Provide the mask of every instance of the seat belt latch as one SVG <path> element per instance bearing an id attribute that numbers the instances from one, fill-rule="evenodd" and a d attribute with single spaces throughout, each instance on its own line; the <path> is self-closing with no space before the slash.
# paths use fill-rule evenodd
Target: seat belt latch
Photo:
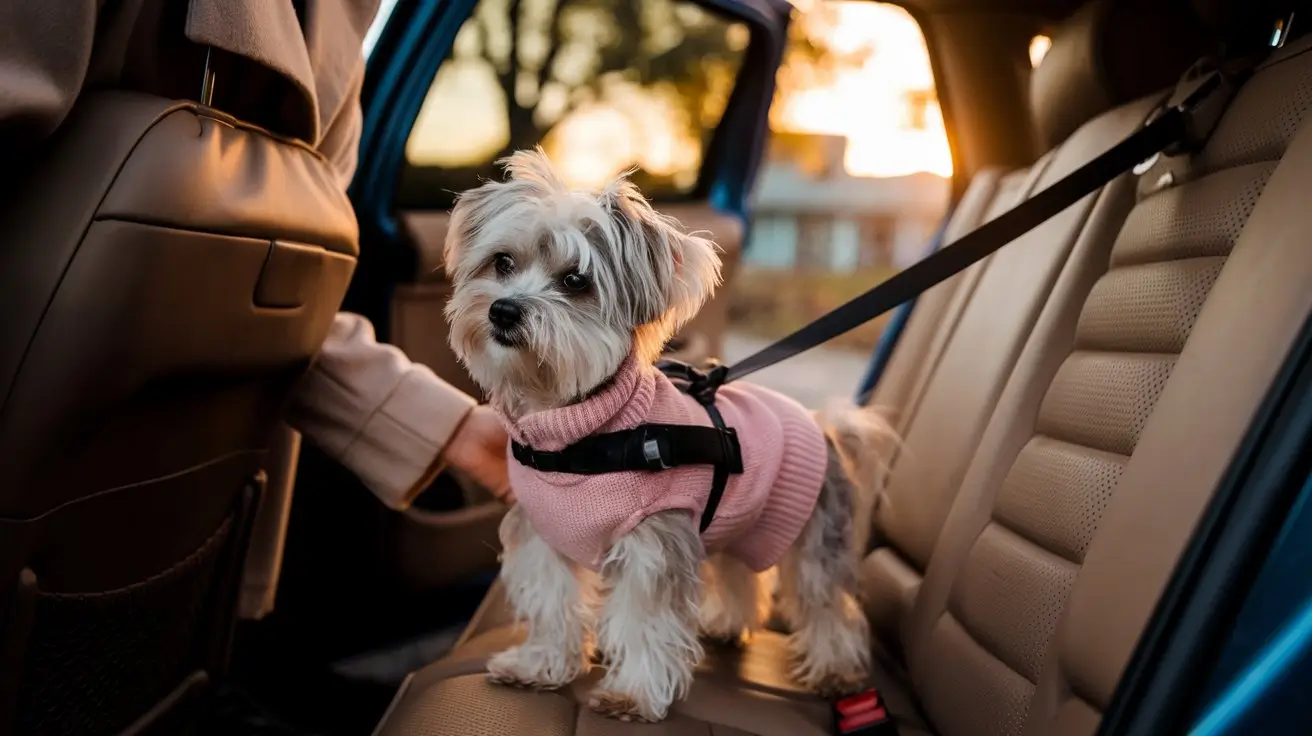
<path id="1" fill-rule="evenodd" d="M 833 705 L 833 710 L 835 725 L 834 733 L 838 736 L 896 736 L 897 729 L 893 719 L 875 688 L 871 688 L 863 692 L 837 700 Z"/>

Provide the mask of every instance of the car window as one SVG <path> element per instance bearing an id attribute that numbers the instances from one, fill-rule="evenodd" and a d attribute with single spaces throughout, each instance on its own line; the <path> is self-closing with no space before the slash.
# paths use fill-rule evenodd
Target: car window
<path id="1" fill-rule="evenodd" d="M 723 358 L 732 364 L 830 311 L 921 258 L 949 205 L 952 159 L 924 36 L 913 15 L 892 4 L 838 0 L 814 0 L 798 4 L 771 111 L 771 139 L 754 193 L 751 236 L 740 266 L 728 288 L 729 324 Z M 803 355 L 752 377 L 817 408 L 839 391 L 855 389 L 888 320 L 886 315 Z"/>
<path id="2" fill-rule="evenodd" d="M 634 181 L 654 200 L 680 199 L 695 189 L 704 154 L 734 87 L 751 34 L 747 27 L 686 0 L 482 0 L 457 34 L 452 55 L 440 66 L 406 145 L 406 161 L 398 192 L 399 206 L 407 208 L 443 208 L 451 205 L 455 194 L 498 174 L 495 161 L 513 151 L 542 145 L 574 186 L 599 186 L 632 167 Z"/>

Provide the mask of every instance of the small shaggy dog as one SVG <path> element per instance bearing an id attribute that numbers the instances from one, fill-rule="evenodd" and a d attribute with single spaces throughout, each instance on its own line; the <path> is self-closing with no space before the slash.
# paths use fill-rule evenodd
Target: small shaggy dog
<path id="1" fill-rule="evenodd" d="M 778 565 L 781 611 L 792 627 L 793 676 L 804 686 L 828 695 L 861 689 L 869 672 L 870 644 L 866 619 L 857 601 L 855 512 L 879 462 L 878 444 L 892 433 L 875 413 L 850 407 L 817 419 L 789 398 L 753 385 L 733 382 L 719 389 L 715 407 L 741 438 L 742 472 L 731 476 L 709 529 L 698 531 L 714 473 L 708 465 L 587 475 L 540 471 L 511 460 L 511 480 L 518 502 L 502 523 L 503 579 L 511 604 L 528 629 L 526 641 L 491 658 L 488 673 L 494 682 L 537 688 L 565 686 L 589 668 L 594 641 L 607 670 L 588 701 L 595 711 L 625 720 L 659 721 L 688 690 L 703 649 L 698 636 L 735 644 L 763 625 L 772 597 L 760 574 Z M 710 426 L 709 412 L 653 367 L 668 340 L 708 299 L 721 279 L 717 247 L 656 212 L 624 176 L 597 193 L 569 189 L 541 151 L 519 152 L 506 159 L 507 181 L 486 183 L 461 195 L 452 215 L 444 256 L 455 291 L 447 308 L 452 347 L 502 415 L 514 442 L 552 453 L 587 437 L 650 423 Z"/>

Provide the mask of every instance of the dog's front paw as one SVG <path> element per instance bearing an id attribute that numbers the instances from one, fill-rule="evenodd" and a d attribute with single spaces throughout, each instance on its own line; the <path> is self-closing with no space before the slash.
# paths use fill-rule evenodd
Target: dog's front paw
<path id="1" fill-rule="evenodd" d="M 587 701 L 590 708 L 599 714 L 622 721 L 657 722 L 664 720 L 674 701 L 684 696 L 691 686 L 693 674 L 692 661 L 671 661 L 663 663 L 647 658 L 637 660 L 646 662 L 648 666 L 635 668 L 633 658 L 611 663 L 605 676 L 591 691 Z"/>
<path id="2" fill-rule="evenodd" d="M 504 651 L 492 657 L 487 664 L 487 676 L 492 683 L 535 689 L 556 689 L 568 684 L 582 674 L 586 667 L 586 661 L 581 655 L 573 656 L 557 648 L 531 644 L 524 644 Z"/>
<path id="3" fill-rule="evenodd" d="M 659 705 L 651 703 L 643 703 L 641 699 L 632 695 L 599 688 L 591 692 L 588 703 L 591 710 L 603 716 L 627 722 L 633 721 L 653 723 L 663 720 L 668 712 L 668 704 Z"/>

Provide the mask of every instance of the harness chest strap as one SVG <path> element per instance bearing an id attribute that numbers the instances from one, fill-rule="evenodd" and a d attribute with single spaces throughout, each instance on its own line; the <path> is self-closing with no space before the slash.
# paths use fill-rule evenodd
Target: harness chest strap
<path id="1" fill-rule="evenodd" d="M 741 448 L 736 431 L 726 425 L 713 400 L 718 383 L 711 384 L 705 375 L 690 366 L 672 361 L 663 361 L 657 366 L 682 391 L 695 397 L 711 418 L 712 426 L 656 424 L 643 424 L 630 429 L 589 436 L 559 451 L 542 451 L 517 442 L 511 443 L 512 455 L 520 464 L 538 471 L 584 475 L 596 475 L 628 471 L 659 471 L 687 465 L 712 465 L 714 470 L 711 491 L 699 524 L 700 531 L 705 532 L 712 522 L 730 475 L 743 473 Z"/>

